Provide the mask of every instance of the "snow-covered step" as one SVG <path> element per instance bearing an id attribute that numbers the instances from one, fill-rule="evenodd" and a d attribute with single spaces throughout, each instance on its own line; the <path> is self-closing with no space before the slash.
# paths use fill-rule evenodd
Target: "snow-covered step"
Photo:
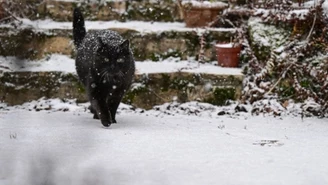
<path id="1" fill-rule="evenodd" d="M 148 109 L 154 106 L 175 100 L 180 102 L 193 101 L 195 100 L 219 105 L 224 103 L 227 99 L 238 99 L 241 93 L 243 76 L 240 68 L 224 68 L 216 66 L 210 63 L 206 64 L 200 64 L 195 61 L 179 61 L 175 59 L 169 59 L 158 62 L 145 61 L 141 62 L 136 62 L 136 77 L 131 89 L 124 98 L 124 102 L 132 104 L 136 106 Z M 78 81 L 75 71 L 74 60 L 66 56 L 60 55 L 54 55 L 49 58 L 38 61 L 32 61 L 20 60 L 14 57 L 0 57 L 0 96 L 5 103 L 12 104 L 20 104 L 29 101 L 38 99 L 44 96 L 48 98 L 75 98 L 79 101 L 86 101 L 85 90 Z"/>
<path id="2" fill-rule="evenodd" d="M 171 23 L 134 21 L 126 22 L 110 21 L 106 22 L 102 21 L 86 21 L 86 26 L 87 30 L 110 29 L 118 31 L 124 38 L 129 39 L 136 59 L 141 61 L 146 59 L 157 60 L 170 57 L 170 56 L 179 57 L 186 59 L 189 57 L 198 57 L 200 49 L 200 38 L 204 35 L 205 44 L 204 48 L 206 60 L 215 60 L 216 56 L 214 48 L 214 44 L 218 42 L 230 41 L 235 35 L 236 29 L 216 28 L 203 29 L 199 28 L 186 28 L 184 23 L 175 22 Z M 12 25 L 8 25 L 4 24 L 0 25 L 0 55 L 5 56 L 18 56 L 22 58 L 42 58 L 49 54 L 59 53 L 72 56 L 74 53 L 72 41 L 72 22 L 55 22 L 51 20 L 40 20 L 34 21 L 22 19 L 22 24 L 17 28 Z"/>
<path id="3" fill-rule="evenodd" d="M 68 21 L 72 20 L 72 11 L 74 7 L 78 7 L 82 10 L 85 15 L 86 20 L 115 20 L 124 21 L 129 20 L 152 21 L 170 22 L 182 20 L 177 3 L 173 0 L 167 1 L 159 1 L 149 0 L 137 1 L 115 0 L 68 0 L 48 0 L 41 3 L 38 1 L 30 1 L 32 0 L 24 2 L 29 8 L 25 8 L 25 14 L 29 16 L 30 19 L 41 19 L 50 18 L 57 21 Z"/>

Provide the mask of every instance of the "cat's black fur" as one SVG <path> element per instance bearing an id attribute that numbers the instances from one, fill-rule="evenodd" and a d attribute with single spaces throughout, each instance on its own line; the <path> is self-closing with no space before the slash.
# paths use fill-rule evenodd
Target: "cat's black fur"
<path id="1" fill-rule="evenodd" d="M 76 70 L 81 82 L 82 82 L 86 89 L 89 100 L 91 103 L 91 112 L 94 113 L 94 118 L 99 118 L 104 127 L 108 127 L 112 123 L 116 123 L 115 117 L 117 109 L 121 101 L 123 96 L 130 86 L 134 77 L 135 69 L 134 59 L 129 45 L 129 41 L 123 39 L 116 31 L 104 30 L 94 31 L 86 33 L 83 16 L 79 9 L 75 8 L 73 16 L 73 31 L 74 43 L 77 49 L 76 64 Z"/>

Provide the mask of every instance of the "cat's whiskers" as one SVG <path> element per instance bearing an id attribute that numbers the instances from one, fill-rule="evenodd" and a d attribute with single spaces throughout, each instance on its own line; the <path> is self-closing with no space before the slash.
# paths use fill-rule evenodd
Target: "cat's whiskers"
<path id="1" fill-rule="evenodd" d="M 103 74 L 108 70 L 104 69 L 99 72 L 99 73 L 102 77 L 103 75 Z"/>
<path id="2" fill-rule="evenodd" d="M 101 74 L 100 81 L 102 81 L 102 82 L 106 80 L 105 77 L 108 76 L 108 72 L 105 68 L 105 70 L 103 70 L 99 73 Z"/>
<path id="3" fill-rule="evenodd" d="M 106 75 L 107 73 L 106 78 L 109 83 L 110 79 L 109 72 L 107 71 Z"/>

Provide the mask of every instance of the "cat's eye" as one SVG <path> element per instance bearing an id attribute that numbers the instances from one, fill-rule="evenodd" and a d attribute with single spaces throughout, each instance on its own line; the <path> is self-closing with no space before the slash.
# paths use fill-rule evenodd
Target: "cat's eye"
<path id="1" fill-rule="evenodd" d="M 109 59 L 107 58 L 104 59 L 105 62 L 109 62 Z"/>
<path id="2" fill-rule="evenodd" d="M 117 58 L 117 63 L 123 63 L 124 61 L 124 59 L 123 58 L 119 58 L 118 60 Z"/>

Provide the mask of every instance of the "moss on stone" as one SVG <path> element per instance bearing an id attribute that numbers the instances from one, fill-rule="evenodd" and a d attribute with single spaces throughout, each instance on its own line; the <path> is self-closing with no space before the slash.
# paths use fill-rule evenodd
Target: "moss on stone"
<path id="1" fill-rule="evenodd" d="M 159 33 L 148 33 L 146 34 L 140 33 L 134 30 L 126 29 L 112 29 L 117 31 L 125 38 L 130 40 L 132 49 L 136 60 L 145 60 L 150 59 L 156 61 L 172 57 L 178 57 L 182 59 L 187 59 L 188 56 L 198 56 L 200 47 L 199 42 L 199 37 L 196 32 L 187 32 L 167 31 Z M 73 46 L 68 41 L 72 40 L 72 30 L 62 30 L 56 29 L 50 30 L 45 33 L 40 33 L 33 30 L 28 30 L 0 29 L 0 33 L 4 33 L 0 37 L 1 44 L 0 49 L 0 55 L 7 56 L 17 56 L 21 58 L 39 59 L 48 54 L 61 53 L 74 56 L 72 53 Z M 207 37 L 205 52 L 206 58 L 211 60 L 215 59 L 215 52 L 213 52 L 213 42 L 217 41 L 210 41 L 215 38 L 209 35 L 215 35 L 219 33 L 210 30 Z M 15 31 L 14 34 L 9 35 L 5 33 Z M 27 52 L 18 52 L 23 50 Z"/>
<path id="2" fill-rule="evenodd" d="M 123 103 L 129 104 L 133 104 L 133 101 L 134 103 L 136 97 L 141 95 L 142 94 L 149 93 L 149 90 L 147 86 L 143 84 L 143 85 L 138 86 L 137 88 L 133 88 L 128 91 L 127 91 L 122 100 Z"/>
<path id="3" fill-rule="evenodd" d="M 0 50 L 0 55 L 7 56 L 17 56 L 21 58 L 36 58 L 38 55 L 39 51 L 37 50 L 38 46 L 43 44 L 46 38 L 46 35 L 42 33 L 38 32 L 34 32 L 33 30 L 29 29 L 24 29 L 15 32 L 11 34 L 0 34 L 6 36 L 0 36 L 0 43 L 1 41 Z M 3 33 L 10 31 L 7 29 L 1 29 L 0 32 Z"/>
<path id="4" fill-rule="evenodd" d="M 161 76 L 161 81 L 160 86 L 162 91 L 164 91 L 164 92 L 169 90 L 171 83 L 171 78 L 169 74 L 162 73 Z"/>
<path id="5" fill-rule="evenodd" d="M 193 52 L 198 48 L 200 43 L 199 38 L 196 32 L 186 32 L 184 36 L 185 42 L 186 40 L 186 44 L 188 51 L 189 52 Z"/>
<path id="6" fill-rule="evenodd" d="M 62 83 L 70 83 L 74 86 L 73 87 L 78 89 L 78 93 L 84 94 L 85 92 L 86 94 L 86 90 L 84 86 L 79 80 L 77 75 L 72 73 L 63 73 L 65 74 L 61 74 L 60 77 L 59 81 Z"/>
<path id="7" fill-rule="evenodd" d="M 177 21 L 181 21 L 178 9 L 177 3 L 171 0 L 157 1 L 124 1 L 118 2 L 112 1 L 100 2 L 81 1 L 83 2 L 63 1 L 52 1 L 40 2 L 40 0 L 30 0 L 22 3 L 21 7 L 24 8 L 24 13 L 28 18 L 32 20 L 49 18 L 58 21 L 72 21 L 72 11 L 74 7 L 79 7 L 83 10 L 86 20 L 113 20 L 124 21 L 128 19 L 130 20 L 153 21 L 163 21 L 168 22 Z M 121 12 L 115 9 L 126 10 Z M 21 10 L 18 7 L 17 10 Z"/>
<path id="8" fill-rule="evenodd" d="M 235 99 L 240 90 L 241 83 L 236 83 L 238 78 L 221 77 L 227 80 L 223 83 L 220 76 L 212 75 L 199 75 L 180 72 L 178 73 L 165 73 L 142 75 L 136 75 L 135 83 L 123 98 L 123 102 L 147 109 L 151 108 L 155 105 L 157 105 L 172 101 L 175 96 L 179 102 L 194 101 L 198 101 L 207 102 L 219 105 L 223 105 L 227 99 Z M 20 104 L 32 100 L 38 99 L 42 97 L 53 98 L 75 98 L 79 102 L 86 102 L 87 100 L 85 89 L 78 79 L 76 75 L 71 73 L 53 72 L 5 72 L 0 78 L 0 96 L 7 104 Z M 213 86 L 220 86 L 212 91 L 204 89 L 205 85 L 209 83 Z M 227 82 L 231 80 L 235 80 L 236 82 Z"/>
<path id="9" fill-rule="evenodd" d="M 187 87 L 190 82 L 188 79 L 182 78 L 184 79 L 180 78 L 175 78 L 171 81 L 170 88 L 177 90 L 184 91 L 185 91 Z"/>
<path id="10" fill-rule="evenodd" d="M 169 2 L 165 1 L 159 1 L 155 2 L 147 1 L 132 1 L 128 3 L 127 4 L 127 11 L 125 15 L 124 13 L 124 18 L 130 20 L 137 20 L 152 21 L 156 21 L 171 22 L 179 20 L 177 5 L 177 4 L 172 1 Z"/>
<path id="11" fill-rule="evenodd" d="M 205 100 L 205 102 L 210 103 L 216 105 L 226 105 L 227 100 L 233 100 L 235 99 L 236 89 L 231 87 L 232 88 L 226 87 L 218 87 L 213 89 L 213 96 Z"/>
<path id="12" fill-rule="evenodd" d="M 57 97 L 60 98 L 76 98 L 82 101 L 86 101 L 86 98 L 83 86 L 79 83 L 76 76 L 70 73 L 66 74 L 59 72 L 17 72 L 13 73 L 5 72 L 0 78 L 0 97 L 4 97 L 4 101 L 10 104 L 19 104 L 23 103 L 27 101 L 38 99 L 42 97 L 51 98 Z"/>

